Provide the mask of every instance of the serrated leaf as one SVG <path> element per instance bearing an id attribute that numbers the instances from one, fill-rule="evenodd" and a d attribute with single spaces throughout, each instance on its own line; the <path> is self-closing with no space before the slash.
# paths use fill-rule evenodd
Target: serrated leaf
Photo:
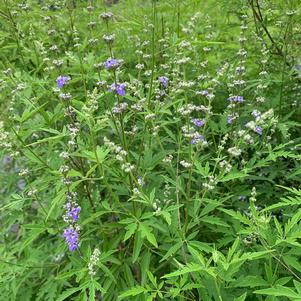
<path id="1" fill-rule="evenodd" d="M 232 172 L 234 173 L 230 173 L 224 176 L 220 179 L 219 178 L 219 182 L 225 182 L 236 179 L 243 178 L 249 175 L 245 173 L 236 172 Z"/>
<path id="2" fill-rule="evenodd" d="M 170 278 L 187 274 L 187 273 L 191 273 L 200 271 L 204 268 L 200 265 L 195 263 L 188 263 L 186 266 L 179 270 L 165 275 L 160 278 Z"/>
<path id="3" fill-rule="evenodd" d="M 132 288 L 126 291 L 120 295 L 118 296 L 118 300 L 121 300 L 127 297 L 133 296 L 137 296 L 138 295 L 146 292 L 146 289 L 144 287 L 140 286 L 135 286 L 137 287 L 132 287 Z"/>
<path id="4" fill-rule="evenodd" d="M 74 288 L 69 288 L 64 291 L 56 300 L 57 301 L 62 301 L 67 299 L 67 298 L 75 293 L 80 291 L 88 287 L 89 285 L 89 283 L 86 283 L 78 287 Z"/>
<path id="5" fill-rule="evenodd" d="M 169 212 L 165 211 L 161 211 L 161 213 L 165 219 L 168 225 L 171 225 L 171 214 Z"/>
<path id="6" fill-rule="evenodd" d="M 160 261 L 161 262 L 165 260 L 169 257 L 171 256 L 179 250 L 183 244 L 182 241 L 177 242 L 176 244 L 169 248 L 168 252 L 166 253 Z"/>
<path id="7" fill-rule="evenodd" d="M 291 289 L 290 288 L 278 285 L 272 288 L 263 289 L 254 291 L 255 294 L 259 294 L 266 295 L 274 296 L 278 297 L 283 296 L 289 298 L 293 298 L 297 300 L 301 300 L 301 298 L 300 294 L 297 293 Z"/>

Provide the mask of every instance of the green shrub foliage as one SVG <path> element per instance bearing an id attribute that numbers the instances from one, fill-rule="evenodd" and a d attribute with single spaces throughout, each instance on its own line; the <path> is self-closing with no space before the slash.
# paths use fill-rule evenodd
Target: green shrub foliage
<path id="1" fill-rule="evenodd" d="M 1 0 L 0 5 L 1 63 L 0 86 L 0 158 L 0 275 L 0 301 L 58 301 L 131 300 L 274 301 L 301 300 L 301 217 L 300 156 L 301 9 L 300 1 L 234 0 L 221 1 L 207 0 L 122 0 L 118 1 L 74 0 Z"/>

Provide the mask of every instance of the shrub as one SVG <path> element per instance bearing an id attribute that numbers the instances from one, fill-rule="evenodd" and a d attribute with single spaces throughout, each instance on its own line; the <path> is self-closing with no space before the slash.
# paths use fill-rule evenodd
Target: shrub
<path id="1" fill-rule="evenodd" d="M 90 300 L 202 300 L 206 301 L 281 300 L 301 300 L 300 229 L 301 212 L 300 167 L 300 88 L 299 63 L 300 9 L 295 2 L 241 1 L 121 1 L 117 4 L 101 4 L 97 1 L 30 1 L 19 4 L 15 1 L 4 0 L 1 7 L 2 60 L 0 142 L 2 158 L 1 219 L 1 300 Z"/>

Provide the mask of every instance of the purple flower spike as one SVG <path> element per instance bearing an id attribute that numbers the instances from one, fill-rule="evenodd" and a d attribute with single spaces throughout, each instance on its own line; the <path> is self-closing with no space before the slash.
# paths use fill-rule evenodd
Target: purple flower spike
<path id="1" fill-rule="evenodd" d="M 237 113 L 233 113 L 235 114 L 228 115 L 227 122 L 228 120 L 228 124 L 232 124 L 232 122 L 236 120 L 238 118 L 238 114 Z"/>
<path id="2" fill-rule="evenodd" d="M 69 213 L 68 211 L 67 216 L 71 217 L 73 221 L 77 221 L 79 217 L 79 212 L 80 214 L 81 208 L 79 207 L 72 207 L 69 209 Z"/>
<path id="3" fill-rule="evenodd" d="M 231 124 L 233 120 L 233 119 L 232 115 L 229 115 L 227 119 L 228 124 Z"/>
<path id="4" fill-rule="evenodd" d="M 259 126 L 256 126 L 254 131 L 258 134 L 261 135 L 262 135 L 262 133 L 263 129 Z"/>
<path id="5" fill-rule="evenodd" d="M 63 87 L 70 79 L 70 77 L 66 76 L 59 76 L 56 81 L 57 83 L 57 85 L 59 89 L 63 88 Z"/>
<path id="6" fill-rule="evenodd" d="M 104 64 L 104 67 L 108 70 L 115 69 L 119 67 L 120 65 L 120 61 L 117 59 L 112 58 L 108 58 Z"/>
<path id="7" fill-rule="evenodd" d="M 192 119 L 191 122 L 193 123 L 198 127 L 202 127 L 204 125 L 205 121 L 202 119 Z"/>
<path id="8" fill-rule="evenodd" d="M 198 136 L 191 140 L 191 144 L 193 144 L 194 145 L 204 141 L 204 137 L 201 135 Z"/>
<path id="9" fill-rule="evenodd" d="M 111 91 L 116 91 L 117 94 L 121 96 L 124 96 L 125 94 L 125 87 L 126 87 L 125 83 L 118 83 L 116 86 L 114 82 L 111 86 L 110 92 Z"/>
<path id="10" fill-rule="evenodd" d="M 74 250 L 78 249 L 78 239 L 79 235 L 77 231 L 77 230 L 70 226 L 71 227 L 66 228 L 63 235 L 65 238 L 66 243 L 69 245 L 69 249 L 70 251 L 74 251 Z"/>
<path id="11" fill-rule="evenodd" d="M 244 102 L 244 97 L 242 96 L 231 96 L 227 99 L 231 102 L 237 102 L 241 103 Z"/>
<path id="12" fill-rule="evenodd" d="M 168 84 L 168 78 L 164 76 L 160 76 L 158 79 L 161 84 L 162 84 L 163 88 L 167 88 Z"/>

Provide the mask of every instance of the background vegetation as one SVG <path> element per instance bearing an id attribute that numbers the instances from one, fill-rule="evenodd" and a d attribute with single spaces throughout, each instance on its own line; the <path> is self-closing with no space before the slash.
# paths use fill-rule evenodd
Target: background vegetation
<path id="1" fill-rule="evenodd" d="M 100 1 L 4 0 L 0 2 L 0 90 L 0 230 L 0 300 L 43 300 L 47 301 L 80 300 L 179 300 L 250 301 L 301 300 L 301 238 L 300 137 L 301 4 L 296 0 L 229 0 L 225 1 L 175 0 L 158 1 L 126 0 L 113 4 Z"/>

